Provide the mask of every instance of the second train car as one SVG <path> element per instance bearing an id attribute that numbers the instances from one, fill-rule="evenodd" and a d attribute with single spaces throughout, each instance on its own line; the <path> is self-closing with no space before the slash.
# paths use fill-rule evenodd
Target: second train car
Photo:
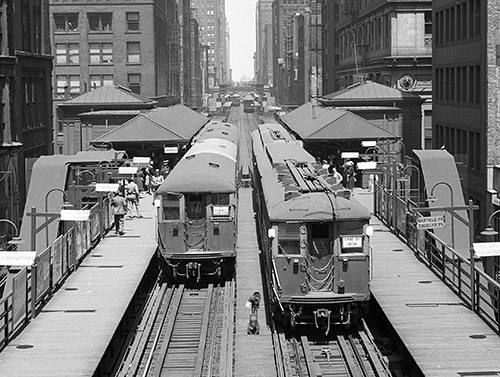
<path id="1" fill-rule="evenodd" d="M 255 170 L 253 175 L 256 194 L 255 202 L 262 250 L 264 255 L 269 295 L 274 304 L 274 313 L 289 327 L 312 324 L 327 334 L 334 325 L 349 326 L 362 316 L 370 296 L 370 258 L 369 235 L 372 229 L 369 225 L 370 212 L 352 197 L 350 192 L 332 184 L 332 178 L 298 142 L 279 124 L 262 124 L 252 134 L 254 164 Z"/>
<path id="2" fill-rule="evenodd" d="M 233 274 L 236 249 L 237 205 L 237 127 L 226 122 L 212 121 L 203 128 L 193 142 L 191 147 L 166 178 L 157 191 L 158 215 L 158 234 L 159 250 L 169 277 L 173 278 L 183 278 L 199 280 L 208 276 L 229 277 Z"/>

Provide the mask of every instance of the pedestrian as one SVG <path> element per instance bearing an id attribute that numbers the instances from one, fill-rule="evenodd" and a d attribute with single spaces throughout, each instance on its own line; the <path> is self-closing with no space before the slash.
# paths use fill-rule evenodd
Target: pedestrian
<path id="1" fill-rule="evenodd" d="M 323 160 L 322 163 L 322 169 L 324 169 L 328 170 L 330 166 L 328 162 L 326 161 L 328 160 Z"/>
<path id="2" fill-rule="evenodd" d="M 334 179 L 334 184 L 336 185 L 340 184 L 343 180 L 343 176 L 339 173 L 335 167 L 333 167 L 332 174 L 332 175 Z"/>
<path id="3" fill-rule="evenodd" d="M 137 216 L 137 217 L 141 218 L 142 216 L 141 212 L 140 212 L 139 193 L 138 185 L 134 181 L 133 179 L 129 179 L 128 184 L 126 188 L 127 193 L 125 198 L 127 203 L 127 212 L 128 216 L 133 217 Z M 132 210 L 135 208 L 135 215 Z"/>
<path id="4" fill-rule="evenodd" d="M 116 191 L 111 203 L 113 208 L 114 219 L 115 225 L 115 233 L 120 235 L 124 235 L 124 217 L 126 213 L 127 209 L 127 204 L 125 199 L 120 191 Z"/>
<path id="5" fill-rule="evenodd" d="M 350 165 L 347 167 L 346 174 L 346 188 L 350 190 L 351 194 L 353 193 L 353 189 L 355 185 L 356 180 L 357 181 L 355 177 L 356 175 L 355 168 L 354 170 L 354 165 Z"/>
<path id="6" fill-rule="evenodd" d="M 163 182 L 164 178 L 163 177 L 160 173 L 159 169 L 156 169 L 153 176 L 150 178 L 152 191 L 153 199 L 152 203 L 154 206 L 154 200 L 156 195 L 156 191 L 160 186 Z"/>

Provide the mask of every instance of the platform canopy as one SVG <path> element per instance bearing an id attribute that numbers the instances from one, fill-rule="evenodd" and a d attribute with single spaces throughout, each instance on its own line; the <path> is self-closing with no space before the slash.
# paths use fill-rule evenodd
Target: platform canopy
<path id="1" fill-rule="evenodd" d="M 304 141 L 333 140 L 376 140 L 380 138 L 393 139 L 399 139 L 399 137 L 369 121 L 349 111 L 332 107 L 318 106 L 308 102 L 280 118 L 282 124 Z"/>
<path id="2" fill-rule="evenodd" d="M 104 143 L 142 143 L 175 142 L 184 143 L 189 141 L 210 119 L 198 113 L 183 105 L 180 104 L 164 108 L 156 108 L 141 114 L 133 118 L 109 132 L 93 140 L 91 144 L 96 145 L 100 145 Z"/>

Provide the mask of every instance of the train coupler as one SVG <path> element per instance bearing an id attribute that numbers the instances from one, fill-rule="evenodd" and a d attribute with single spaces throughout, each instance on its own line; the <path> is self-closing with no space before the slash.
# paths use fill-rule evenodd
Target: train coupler
<path id="1" fill-rule="evenodd" d="M 186 264 L 186 277 L 191 278 L 196 278 L 196 282 L 198 283 L 200 281 L 201 277 L 201 264 L 196 262 L 190 262 Z"/>
<path id="2" fill-rule="evenodd" d="M 327 309 L 318 309 L 313 312 L 314 314 L 314 319 L 316 328 L 324 332 L 325 335 L 329 335 L 328 334 L 330 330 L 330 323 L 331 311 Z"/>

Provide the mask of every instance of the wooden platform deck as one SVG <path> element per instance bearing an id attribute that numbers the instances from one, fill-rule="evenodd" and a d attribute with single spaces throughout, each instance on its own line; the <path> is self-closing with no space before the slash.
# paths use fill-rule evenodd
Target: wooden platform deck
<path id="1" fill-rule="evenodd" d="M 111 231 L 85 259 L 80 266 L 67 280 L 62 287 L 51 299 L 41 312 L 24 330 L 18 337 L 14 339 L 0 355 L 0 376 L 18 377 L 46 377 L 92 376 L 112 338 L 156 250 L 155 223 L 155 207 L 151 205 L 152 196 L 146 195 L 141 201 L 141 208 L 144 218 L 125 219 L 125 234 L 120 237 Z"/>
<path id="2" fill-rule="evenodd" d="M 371 285 L 372 293 L 401 339 L 425 376 L 433 377 L 456 376 L 464 375 L 471 376 L 495 376 L 500 374 L 500 339 L 478 316 L 463 305 L 461 300 L 449 289 L 424 264 L 417 260 L 412 251 L 383 225 L 376 217 L 372 216 L 371 222 L 375 230 L 371 240 L 373 260 L 373 277 Z M 355 197 L 371 210 L 373 197 L 366 192 L 356 188 Z"/>
<path id="3" fill-rule="evenodd" d="M 252 203 L 252 188 L 240 188 L 239 192 L 238 213 L 238 236 L 236 270 L 236 285 L 237 289 L 236 298 L 235 343 L 234 353 L 235 357 L 234 376 L 243 376 L 247 377 L 254 376 L 264 377 L 269 376 L 277 376 L 271 332 L 266 323 L 265 312 L 265 302 L 261 299 L 259 313 L 260 335 L 248 335 L 247 333 L 250 311 L 245 305 L 252 294 L 257 291 L 263 296 L 262 282 L 259 258 L 260 251 L 258 247 Z"/>

